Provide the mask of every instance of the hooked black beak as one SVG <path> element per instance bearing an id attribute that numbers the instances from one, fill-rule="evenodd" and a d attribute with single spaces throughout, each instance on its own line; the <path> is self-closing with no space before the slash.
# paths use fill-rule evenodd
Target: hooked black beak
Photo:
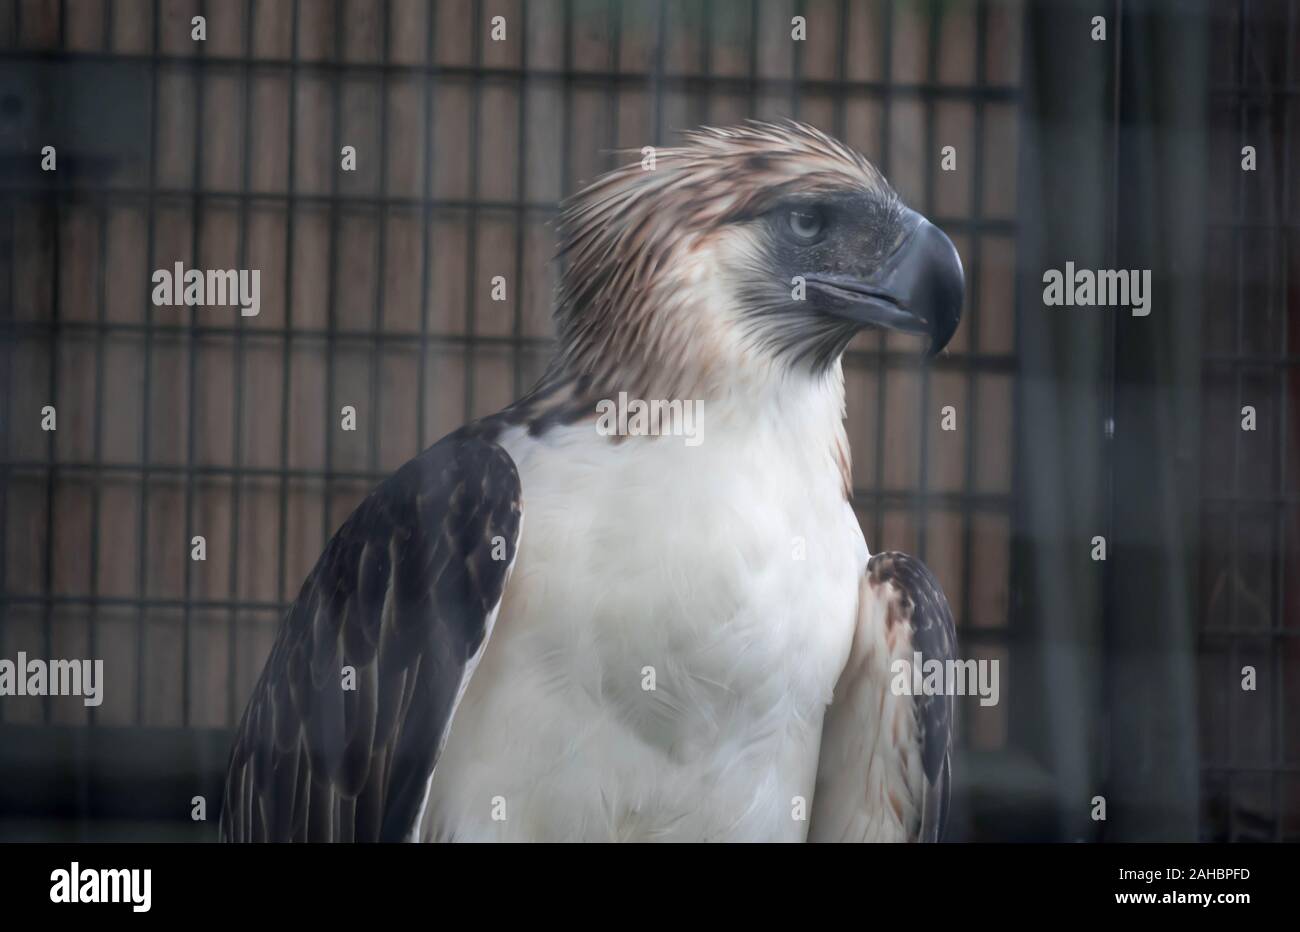
<path id="1" fill-rule="evenodd" d="M 808 274 L 804 276 L 806 284 L 822 296 L 826 312 L 862 326 L 874 326 L 906 333 L 929 335 L 928 355 L 933 356 L 947 345 L 959 324 L 964 290 L 963 270 L 957 251 L 947 236 L 918 213 L 908 209 L 902 239 L 876 273 L 866 280 L 839 274 Z"/>

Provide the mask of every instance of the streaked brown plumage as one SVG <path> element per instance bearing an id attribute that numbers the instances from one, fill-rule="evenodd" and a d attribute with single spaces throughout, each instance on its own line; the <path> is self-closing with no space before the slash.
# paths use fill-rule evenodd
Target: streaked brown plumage
<path id="1" fill-rule="evenodd" d="M 640 159 L 607 174 L 571 198 L 560 220 L 560 253 L 566 262 L 555 312 L 560 348 L 556 364 L 569 374 L 589 376 L 595 397 L 608 397 L 622 389 L 642 397 L 696 397 L 709 378 L 709 361 L 693 358 L 693 351 L 709 343 L 709 334 L 689 310 L 678 307 L 686 290 L 677 272 L 680 265 L 705 241 L 736 221 L 754 217 L 790 195 L 854 191 L 894 198 L 888 184 L 868 160 L 842 143 L 806 124 L 787 121 L 779 123 L 751 122 L 731 128 L 705 128 L 686 133 L 680 146 L 656 150 L 653 168 L 644 168 Z"/>

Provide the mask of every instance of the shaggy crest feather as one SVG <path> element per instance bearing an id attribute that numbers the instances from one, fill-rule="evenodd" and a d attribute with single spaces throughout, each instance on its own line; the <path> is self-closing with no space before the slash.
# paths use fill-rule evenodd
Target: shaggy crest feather
<path id="1" fill-rule="evenodd" d="M 572 376 L 585 375 L 602 391 L 644 384 L 643 374 L 679 370 L 671 386 L 658 385 L 661 392 L 697 388 L 705 373 L 679 371 L 693 361 L 682 352 L 689 346 L 708 346 L 708 334 L 700 332 L 690 309 L 679 307 L 691 294 L 682 281 L 681 263 L 727 223 L 754 218 L 789 196 L 851 191 L 893 194 L 884 178 L 865 157 L 814 127 L 789 120 L 775 123 L 752 121 L 733 127 L 707 127 L 685 133 L 681 145 L 656 151 L 654 169 L 643 168 L 640 160 L 611 171 L 571 197 L 560 218 L 560 254 L 565 261 L 555 314 L 561 348 L 556 363 Z"/>

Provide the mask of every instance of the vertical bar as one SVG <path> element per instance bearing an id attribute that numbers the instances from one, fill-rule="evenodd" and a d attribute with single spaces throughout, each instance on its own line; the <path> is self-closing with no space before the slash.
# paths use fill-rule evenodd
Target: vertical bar
<path id="1" fill-rule="evenodd" d="M 437 9 L 431 4 L 427 9 L 426 52 L 425 63 L 428 70 L 424 82 L 424 150 L 422 172 L 421 282 L 417 409 L 417 448 L 422 451 L 426 445 L 426 397 L 428 389 L 429 316 L 429 292 L 432 282 L 430 253 L 432 216 L 432 173 L 435 162 L 433 133 L 436 96 L 434 92 L 437 21 Z"/>
<path id="2" fill-rule="evenodd" d="M 571 192 L 570 180 L 572 165 L 572 102 L 573 80 L 573 31 L 574 27 L 573 0 L 564 0 L 563 61 L 562 65 L 563 81 L 561 159 L 561 185 L 560 196 L 562 202 Z M 562 257 L 561 262 L 567 261 Z"/>
<path id="3" fill-rule="evenodd" d="M 1101 400 L 1102 422 L 1099 426 L 1104 442 L 1100 470 L 1102 535 L 1109 541 L 1115 541 L 1115 483 L 1113 431 L 1116 413 L 1117 333 L 1117 309 L 1106 308 L 1103 318 Z M 1118 268 L 1118 244 L 1120 156 L 1120 129 L 1123 47 L 1123 0 L 1113 0 L 1114 43 L 1111 53 L 1111 74 L 1110 153 L 1107 184 L 1106 261 L 1111 268 Z M 1103 561 L 1100 568 L 1101 576 L 1102 630 L 1106 661 L 1112 660 L 1114 638 L 1108 628 L 1116 614 L 1115 581 L 1109 562 Z M 1118 712 L 1112 707 L 1116 694 L 1110 662 L 1102 663 L 1103 695 L 1102 705 L 1107 717 L 1106 727 L 1110 730 L 1109 722 Z M 1106 841 L 1110 835 L 1105 821 L 1097 824 L 1098 841 Z M 1107 747 L 1115 743 L 1109 734 L 1106 740 Z"/>
<path id="4" fill-rule="evenodd" d="M 611 72 L 616 75 L 621 74 L 621 60 L 623 25 L 622 15 L 623 5 L 611 0 L 608 10 L 612 33 L 611 64 Z M 616 81 L 611 84 L 608 119 L 609 125 L 609 143 L 612 159 L 611 169 L 618 167 L 621 161 L 618 150 L 619 104 L 619 93 L 622 87 L 622 81 Z"/>
<path id="5" fill-rule="evenodd" d="M 883 333 L 875 334 L 877 387 L 876 404 L 875 471 L 876 503 L 874 510 L 873 540 L 869 542 L 870 546 L 881 547 L 884 534 L 885 487 L 885 427 L 887 382 L 885 340 Z M 891 172 L 890 155 L 892 107 L 892 55 L 893 1 L 884 4 L 884 21 L 881 38 L 882 46 L 882 79 L 883 87 L 879 167 L 886 178 Z"/>
<path id="6" fill-rule="evenodd" d="M 329 283 L 327 303 L 326 362 L 325 452 L 322 527 L 322 546 L 327 545 L 334 532 L 331 515 L 334 474 L 334 433 L 338 428 L 336 408 L 335 373 L 335 345 L 337 328 L 337 267 L 339 252 L 339 226 L 340 222 L 339 173 L 337 169 L 331 175 L 331 194 L 329 200 Z M 344 31 L 343 0 L 334 0 L 335 47 L 332 74 L 333 145 L 332 154 L 340 152 L 342 135 L 341 64 L 344 59 Z"/>
<path id="7" fill-rule="evenodd" d="M 839 0 L 837 7 L 838 38 L 836 52 L 836 92 L 834 102 L 834 132 L 837 138 L 844 140 L 846 133 L 846 99 L 848 95 L 847 59 L 849 20 L 849 0 Z"/>
<path id="8" fill-rule="evenodd" d="M 920 433 L 919 473 L 915 498 L 918 558 L 925 560 L 927 555 L 928 529 L 929 436 L 931 392 L 930 368 L 921 363 L 918 367 L 921 384 L 921 409 L 922 422 Z M 934 178 L 933 161 L 935 137 L 935 100 L 930 92 L 922 99 L 925 110 L 924 149 L 922 160 L 926 167 L 923 177 L 924 214 L 934 216 Z M 929 0 L 927 7 L 929 32 L 927 44 L 927 83 L 932 87 L 936 84 L 938 72 L 939 48 L 941 37 L 939 7 L 935 0 Z M 968 416 L 967 436 L 974 430 L 974 424 Z"/>
<path id="9" fill-rule="evenodd" d="M 967 408 L 964 452 L 962 508 L 962 557 L 961 580 L 962 594 L 959 621 L 968 626 L 972 623 L 973 600 L 971 596 L 973 540 L 973 519 L 972 496 L 975 491 L 975 433 L 980 422 L 977 417 L 979 381 L 971 359 L 979 354 L 980 281 L 983 231 L 983 196 L 984 98 L 981 92 L 974 96 L 973 152 L 969 161 L 973 168 L 972 186 L 970 252 L 966 308 L 969 357 L 966 364 Z M 983 91 L 987 81 L 986 57 L 987 53 L 987 0 L 976 0 L 976 37 L 975 78 L 977 90 Z M 1013 494 L 1016 488 L 1014 482 L 1011 486 Z"/>
<path id="10" fill-rule="evenodd" d="M 56 431 L 50 431 L 47 436 L 48 460 L 45 489 L 45 515 L 46 527 L 42 586 L 44 594 L 42 631 L 45 656 L 53 658 L 53 640 L 52 635 L 54 594 L 53 565 L 55 555 L 56 509 L 56 485 L 58 481 Z M 48 384 L 49 402 L 57 411 L 59 362 L 61 343 L 60 311 L 61 293 L 61 228 L 63 189 L 60 184 L 50 192 L 53 214 L 51 306 L 51 324 L 48 333 L 50 367 Z M 47 695 L 42 700 L 42 715 L 45 723 L 51 723 L 52 707 L 51 697 Z"/>
<path id="11" fill-rule="evenodd" d="M 0 569 L 0 590 L 6 597 L 0 604 L 0 651 L 5 651 L 5 636 L 10 611 L 7 557 L 8 552 L 9 488 L 12 475 L 10 464 L 12 460 L 13 406 L 13 363 L 18 330 L 9 325 L 6 329 L 7 338 L 3 346 L 3 367 L 4 391 L 0 401 L 0 414 L 2 418 L 5 453 L 4 462 L 0 469 L 0 523 Z M 7 193 L 5 201 L 8 235 L 4 243 L 8 272 L 8 315 L 4 323 L 12 326 L 17 292 L 16 282 L 17 248 L 17 196 Z M 15 3 L 15 46 L 18 42 L 17 23 L 17 11 L 19 4 Z M 0 722 L 5 721 L 4 707 L 0 703 Z"/>
<path id="12" fill-rule="evenodd" d="M 89 652 L 93 659 L 99 654 L 99 570 L 102 494 L 104 473 L 103 450 L 103 435 L 105 376 L 105 357 L 108 340 L 107 305 L 107 281 L 109 216 L 110 204 L 106 198 L 101 207 L 100 217 L 97 301 L 96 358 L 94 380 L 93 449 L 94 476 L 91 493 L 91 527 L 89 569 L 90 580 L 89 635 Z M 112 52 L 113 18 L 113 1 L 107 0 L 104 5 L 103 45 L 106 52 Z M 92 728 L 98 723 L 99 707 L 90 707 L 88 711 L 88 723 Z M 0 528 L 5 525 L 0 518 Z"/>
<path id="13" fill-rule="evenodd" d="M 46 593 L 49 598 L 45 607 L 45 652 L 47 657 L 53 657 L 53 603 L 54 589 L 53 580 L 56 486 L 59 476 L 55 443 L 56 432 L 50 432 L 51 465 L 46 487 L 47 497 L 47 522 L 45 574 L 46 578 Z M 56 386 L 62 340 L 60 307 L 61 249 L 63 189 L 61 184 L 54 190 L 54 277 L 52 285 L 52 327 L 50 332 L 51 362 L 50 374 L 52 386 Z M 66 52 L 66 29 L 67 17 L 66 0 L 59 0 L 58 15 L 58 49 Z M 48 695 L 43 699 L 43 715 L 47 723 L 52 721 L 53 697 Z M 51 390 L 51 403 L 57 407 L 56 390 Z"/>
<path id="14" fill-rule="evenodd" d="M 1277 370 L 1279 381 L 1279 417 L 1277 477 L 1279 497 L 1285 501 L 1287 469 L 1287 431 L 1289 415 L 1286 363 L 1289 341 L 1287 305 L 1289 269 L 1287 246 L 1289 236 L 1286 211 L 1290 203 L 1291 149 L 1291 111 L 1285 96 L 1280 96 L 1283 127 L 1283 154 L 1280 205 L 1277 228 L 1280 242 L 1274 249 L 1280 265 L 1279 293 L 1281 329 Z M 1276 513 L 1277 553 L 1275 557 L 1275 617 L 1273 641 L 1274 754 L 1273 797 L 1275 805 L 1274 841 L 1283 840 L 1283 824 L 1288 813 L 1284 802 L 1282 774 L 1285 767 L 1285 726 L 1286 706 L 1282 699 L 1282 686 L 1284 682 L 1283 645 L 1287 576 L 1284 571 L 1285 563 L 1288 509 L 1282 506 Z M 1287 7 L 1286 49 L 1296 48 L 1296 2 L 1292 0 Z M 1288 54 L 1285 71 L 1285 88 L 1295 88 L 1295 57 Z"/>
<path id="15" fill-rule="evenodd" d="M 751 0 L 750 9 L 750 29 L 748 39 L 748 87 L 750 116 L 757 116 L 758 108 L 758 92 L 759 74 L 758 70 L 759 44 L 758 32 L 760 24 L 760 9 L 759 0 Z"/>
<path id="16" fill-rule="evenodd" d="M 228 558 L 229 574 L 228 588 L 227 671 L 226 723 L 232 726 L 237 723 L 238 705 L 236 667 L 238 651 L 238 623 L 241 607 L 238 558 L 243 484 L 245 475 L 243 451 L 245 320 L 241 312 L 236 318 L 233 390 L 233 473 L 231 483 L 231 516 Z M 248 225 L 250 181 L 252 154 L 251 138 L 252 78 L 250 63 L 253 48 L 252 41 L 253 0 L 245 0 L 243 31 L 241 39 L 241 72 L 243 95 L 241 180 L 238 201 L 238 225 L 239 229 L 238 268 L 248 268 Z"/>
<path id="17" fill-rule="evenodd" d="M 145 304 L 144 352 L 142 396 L 143 418 L 141 448 L 141 486 L 138 519 L 137 587 L 138 605 L 136 632 L 136 724 L 144 724 L 145 614 L 148 578 L 147 566 L 148 538 L 148 494 L 150 474 L 151 412 L 150 396 L 152 381 L 153 306 L 151 301 Z M 147 208 L 146 281 L 151 276 L 156 244 L 157 154 L 158 136 L 158 78 L 160 47 L 160 0 L 152 0 L 152 49 L 150 92 L 150 131 Z"/>
<path id="18" fill-rule="evenodd" d="M 284 330 L 281 351 L 282 376 L 281 381 L 279 476 L 278 504 L 279 508 L 279 522 L 277 546 L 277 579 L 276 598 L 282 605 L 288 601 L 286 594 L 287 570 L 289 477 L 290 467 L 289 428 L 294 336 L 293 309 L 294 257 L 297 204 L 295 197 L 296 176 L 295 171 L 296 154 L 298 67 L 299 48 L 300 0 L 292 0 L 291 15 L 291 40 L 288 101 L 288 137 L 286 193 L 285 280 Z M 234 695 L 233 664 L 230 694 Z"/>
<path id="19" fill-rule="evenodd" d="M 1237 592 L 1239 564 L 1240 520 L 1240 435 L 1234 432 L 1233 449 L 1230 558 L 1229 587 L 1229 645 L 1230 659 L 1229 676 L 1240 669 Z M 1241 357 L 1243 353 L 1244 311 L 1244 282 L 1245 174 L 1240 172 L 1237 180 L 1236 229 L 1236 294 L 1234 355 L 1239 362 L 1233 366 L 1235 410 L 1240 412 L 1242 393 Z M 1236 706 L 1233 688 L 1225 690 L 1228 709 L 1227 752 L 1225 779 L 1227 796 L 1228 841 L 1236 839 L 1236 804 L 1234 794 L 1234 768 L 1236 760 L 1233 723 Z M 1246 138 L 1246 107 L 1244 94 L 1248 78 L 1246 65 L 1248 0 L 1241 0 L 1239 8 L 1238 61 L 1238 86 L 1243 95 L 1238 97 L 1239 146 Z"/>
<path id="20" fill-rule="evenodd" d="M 1011 500 L 1008 507 L 1008 525 L 1012 538 L 1008 546 L 1008 582 L 1009 592 L 1005 641 L 1008 647 L 1022 642 L 1021 637 L 1028 627 L 1023 621 L 1022 600 L 1018 595 L 1022 584 L 1020 556 L 1022 549 L 1014 544 L 1017 534 L 1027 532 L 1021 482 L 1022 466 L 1020 449 L 1023 379 L 1019 376 L 1022 332 L 1021 288 L 1012 288 L 1012 308 L 1011 351 L 1016 373 L 1011 377 L 1011 407 L 1009 436 L 1011 441 L 1010 472 Z M 982 222 L 984 205 L 983 193 L 984 103 L 981 98 L 976 107 L 976 156 L 978 169 L 974 181 L 975 223 Z M 988 1 L 982 0 L 978 11 L 980 56 L 978 62 L 981 85 L 987 81 L 988 33 Z M 977 295 L 973 305 L 977 310 L 972 320 L 971 345 L 973 350 L 978 347 L 979 304 Z M 1017 735 L 1017 717 L 1009 711 L 1007 718 L 1008 737 L 1014 739 Z M 1029 67 L 1030 55 L 1021 54 L 1021 74 L 1017 78 L 1020 88 L 1025 86 L 1024 71 Z M 969 571 L 966 586 L 968 611 L 973 611 Z M 1009 688 L 1014 688 L 1014 670 L 1009 670 Z M 1014 241 L 1019 262 L 1019 234 Z M 980 241 L 977 237 L 976 257 L 981 254 Z M 973 542 L 966 547 L 968 555 L 973 551 Z M 1021 111 L 1017 108 L 1017 122 L 1021 120 Z M 1042 637 L 1036 630 L 1032 636 Z M 1025 133 L 1017 133 L 1021 140 Z M 1022 36 L 1024 31 L 1022 14 Z"/>
<path id="21" fill-rule="evenodd" d="M 653 76 L 653 109 L 654 145 L 661 145 L 664 140 L 664 131 L 663 120 L 664 112 L 663 91 L 667 34 L 667 0 L 659 0 L 657 20 L 655 58 Z M 566 73 L 571 67 L 571 62 L 566 61 Z"/>
<path id="22" fill-rule="evenodd" d="M 1115 456 L 1113 434 L 1116 421 L 1116 396 L 1118 309 L 1110 308 L 1105 311 L 1104 365 L 1105 369 L 1103 407 L 1106 419 L 1102 427 L 1106 443 L 1102 464 L 1103 501 L 1105 532 L 1107 540 L 1115 539 Z M 1110 268 L 1119 268 L 1119 182 L 1121 170 L 1121 144 L 1120 125 L 1122 104 L 1123 44 L 1123 0 L 1114 0 L 1114 35 L 1112 81 L 1111 148 L 1109 214 L 1109 240 L 1107 251 Z M 1103 618 L 1112 620 L 1116 615 L 1116 583 L 1111 561 L 1101 561 Z M 1102 666 L 1108 715 L 1114 716 L 1118 711 L 1109 707 L 1110 697 L 1114 696 L 1112 664 L 1107 663 Z M 1097 825 L 1099 840 L 1107 840 L 1108 826 L 1104 820 Z M 1103 623 L 1103 635 L 1108 645 L 1113 642 Z"/>
<path id="23" fill-rule="evenodd" d="M 482 85 L 482 1 L 475 0 L 473 8 L 474 18 L 471 31 L 473 82 L 471 86 L 472 97 L 469 130 L 470 164 L 466 254 L 466 292 L 464 382 L 464 420 L 468 423 L 474 416 L 474 399 L 475 377 L 478 344 L 476 340 L 478 235 L 480 136 Z"/>
<path id="24" fill-rule="evenodd" d="M 194 531 L 194 507 L 195 453 L 197 429 L 197 374 L 198 347 L 201 337 L 198 327 L 198 310 L 192 306 L 189 310 L 187 381 L 188 385 L 186 459 L 183 475 L 185 528 L 184 547 L 190 549 Z M 203 132 L 206 82 L 205 43 L 197 43 L 194 92 L 195 121 L 192 171 L 191 260 L 195 268 L 201 267 L 202 175 Z M 191 689 L 192 616 L 194 559 L 188 551 L 184 563 L 184 599 L 182 607 L 182 727 L 190 726 L 192 710 Z M 198 0 L 199 15 L 206 13 L 206 0 Z M 238 433 L 238 411 L 233 419 Z"/>
<path id="25" fill-rule="evenodd" d="M 520 23 L 517 32 L 520 43 L 520 57 L 517 108 L 517 148 L 515 190 L 515 244 L 513 292 L 515 296 L 511 335 L 513 374 L 512 400 L 519 397 L 525 389 L 523 382 L 523 337 L 524 253 L 527 217 L 526 204 L 527 126 L 528 52 L 526 7 L 521 3 Z M 617 56 L 618 43 L 616 38 L 614 49 Z M 611 4 L 611 14 L 616 7 Z M 611 111 L 616 112 L 616 107 L 611 107 Z"/>
<path id="26" fill-rule="evenodd" d="M 99 650 L 98 611 L 101 514 L 104 467 L 103 458 L 103 436 L 105 373 L 105 357 L 107 345 L 107 267 L 108 261 L 109 203 L 106 199 L 101 205 L 99 217 L 99 250 L 96 287 L 97 323 L 95 334 L 95 357 L 93 417 L 93 476 L 91 490 L 91 523 L 89 547 L 89 582 L 88 635 L 89 657 L 97 658 Z M 105 2 L 105 44 L 111 36 L 111 2 Z M 87 711 L 89 725 L 93 727 L 97 724 L 99 708 L 91 706 Z"/>
<path id="27" fill-rule="evenodd" d="M 802 71 L 803 56 L 802 51 L 803 41 L 792 42 L 790 95 L 789 102 L 791 117 L 797 120 L 800 116 L 802 91 L 800 82 Z M 795 0 L 794 11 L 796 16 L 806 15 L 804 0 Z"/>
<path id="28" fill-rule="evenodd" d="M 703 80 L 700 94 L 701 100 L 697 110 L 700 115 L 698 123 L 712 123 L 710 106 L 715 85 L 713 70 L 713 45 L 715 40 L 714 5 L 710 3 L 705 5 L 704 9 L 702 70 Z M 617 37 L 621 32 L 621 20 L 620 27 L 616 33 L 613 67 L 615 73 L 619 73 L 619 51 L 621 43 Z"/>
<path id="29" fill-rule="evenodd" d="M 375 302 L 370 362 L 370 402 L 368 468 L 372 474 L 378 472 L 379 426 L 381 405 L 381 360 L 385 344 L 382 339 L 384 328 L 386 293 L 386 267 L 388 204 L 388 160 L 387 155 L 389 96 L 388 68 L 391 52 L 391 6 L 385 2 L 382 7 L 381 25 L 382 33 L 381 42 L 379 151 L 383 153 L 380 162 L 376 273 Z"/>

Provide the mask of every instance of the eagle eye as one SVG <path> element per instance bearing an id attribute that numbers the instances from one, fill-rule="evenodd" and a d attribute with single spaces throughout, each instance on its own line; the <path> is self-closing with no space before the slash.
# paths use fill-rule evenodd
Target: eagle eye
<path id="1" fill-rule="evenodd" d="M 815 207 L 800 206 L 792 208 L 786 213 L 786 222 L 790 237 L 796 242 L 802 245 L 809 245 L 816 242 L 822 237 L 825 227 L 825 218 L 823 212 Z"/>

